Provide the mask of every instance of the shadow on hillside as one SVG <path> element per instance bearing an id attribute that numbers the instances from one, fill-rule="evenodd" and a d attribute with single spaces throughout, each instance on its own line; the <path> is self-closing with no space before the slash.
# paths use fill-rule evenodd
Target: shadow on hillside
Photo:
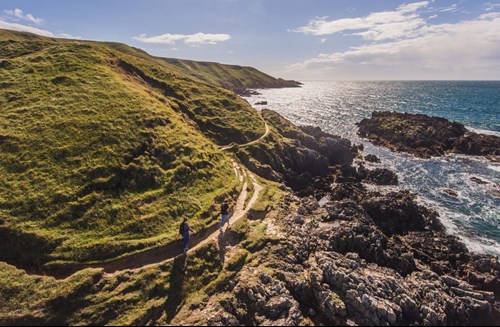
<path id="1" fill-rule="evenodd" d="M 219 255 L 220 261 L 222 265 L 223 266 L 225 262 L 226 249 L 227 245 L 226 238 L 227 232 L 225 232 L 221 231 L 218 236 L 218 243 Z"/>
<path id="2" fill-rule="evenodd" d="M 165 310 L 167 318 L 167 323 L 170 323 L 171 321 L 176 315 L 178 311 L 181 306 L 184 299 L 184 290 L 183 288 L 186 270 L 186 260 L 187 256 L 183 254 L 176 257 L 173 263 L 171 272 L 170 277 L 170 285 Z"/>

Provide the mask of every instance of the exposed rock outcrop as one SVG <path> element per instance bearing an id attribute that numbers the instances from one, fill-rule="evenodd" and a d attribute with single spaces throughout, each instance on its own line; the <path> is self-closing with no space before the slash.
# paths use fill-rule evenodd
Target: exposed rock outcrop
<path id="1" fill-rule="evenodd" d="M 230 281 L 224 293 L 209 298 L 202 312 L 208 316 L 208 325 L 310 325 L 314 324 L 355 325 L 443 325 L 497 324 L 500 314 L 500 265 L 494 257 L 470 253 L 456 237 L 446 235 L 443 226 L 439 223 L 437 213 L 416 203 L 414 194 L 407 192 L 396 192 L 385 194 L 369 191 L 360 184 L 337 184 L 331 191 L 331 200 L 322 208 L 314 198 L 298 198 L 290 195 L 281 205 L 280 214 L 269 223 L 279 230 L 279 235 L 287 235 L 276 245 L 269 244 L 254 256 L 255 260 L 241 272 L 238 279 Z M 298 206 L 295 212 L 290 212 L 291 206 Z"/>
<path id="2" fill-rule="evenodd" d="M 386 112 L 373 112 L 371 119 L 364 119 L 358 124 L 359 128 L 358 132 L 360 136 L 367 138 L 376 145 L 382 145 L 396 151 L 404 151 L 419 157 L 426 158 L 443 155 L 449 152 L 471 155 L 492 156 L 500 156 L 500 138 L 496 136 L 479 134 L 468 131 L 461 123 L 450 122 L 444 118 L 432 117 L 420 114 L 416 115 L 406 113 Z"/>
<path id="3" fill-rule="evenodd" d="M 358 148 L 352 145 L 350 141 L 327 133 L 316 127 L 297 127 L 276 112 L 266 109 L 262 111 L 263 118 L 276 130 L 267 137 L 265 144 L 256 144 L 239 150 L 237 154 L 242 162 L 254 172 L 266 178 L 285 182 L 296 191 L 304 192 L 313 184 L 316 177 L 327 177 L 331 171 L 329 167 L 334 165 L 345 166 L 350 166 L 358 152 Z"/>

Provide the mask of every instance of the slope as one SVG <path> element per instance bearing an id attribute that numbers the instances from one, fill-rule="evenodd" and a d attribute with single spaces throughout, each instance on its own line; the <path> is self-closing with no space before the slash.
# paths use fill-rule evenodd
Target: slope
<path id="1" fill-rule="evenodd" d="M 180 71 L 184 73 L 198 78 L 201 80 L 215 84 L 227 89 L 240 93 L 249 88 L 271 88 L 298 87 L 301 85 L 299 82 L 275 78 L 252 67 L 248 67 L 235 65 L 229 65 L 212 62 L 204 62 L 180 59 L 162 58 L 158 58 L 159 60 L 167 63 L 175 67 Z"/>
<path id="2" fill-rule="evenodd" d="M 236 198 L 239 186 L 228 155 L 219 150 L 217 144 L 250 142 L 264 133 L 264 125 L 258 113 L 232 92 L 201 82 L 158 63 L 154 58 L 121 45 L 120 51 L 106 43 L 45 38 L 25 33 L 0 30 L 0 245 L 3 249 L 0 260 L 28 269 L 49 262 L 97 262 L 167 244 L 177 237 L 177 225 L 184 216 L 192 217 L 192 226 L 198 230 L 209 228 L 217 219 L 216 204 L 224 197 Z"/>

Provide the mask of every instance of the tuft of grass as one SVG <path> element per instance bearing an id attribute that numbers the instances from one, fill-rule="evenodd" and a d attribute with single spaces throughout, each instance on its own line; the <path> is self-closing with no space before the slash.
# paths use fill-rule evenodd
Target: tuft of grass
<path id="1" fill-rule="evenodd" d="M 280 189 L 280 185 L 279 183 L 266 180 L 258 176 L 255 176 L 259 184 L 264 186 L 263 189 L 259 195 L 259 198 L 251 209 L 249 215 L 251 218 L 256 217 L 263 217 L 276 206 L 281 202 L 284 196 L 284 192 Z"/>

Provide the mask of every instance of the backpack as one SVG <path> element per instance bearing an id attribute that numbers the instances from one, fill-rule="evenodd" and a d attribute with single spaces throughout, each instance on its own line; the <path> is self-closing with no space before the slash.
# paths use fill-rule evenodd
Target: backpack
<path id="1" fill-rule="evenodd" d="M 186 223 L 182 222 L 180 225 L 179 230 L 179 234 L 182 235 L 184 234 L 185 228 Z"/>
<path id="2" fill-rule="evenodd" d="M 228 214 L 228 211 L 229 207 L 227 203 L 223 203 L 225 204 L 222 204 L 221 209 L 221 213 L 224 214 Z"/>

